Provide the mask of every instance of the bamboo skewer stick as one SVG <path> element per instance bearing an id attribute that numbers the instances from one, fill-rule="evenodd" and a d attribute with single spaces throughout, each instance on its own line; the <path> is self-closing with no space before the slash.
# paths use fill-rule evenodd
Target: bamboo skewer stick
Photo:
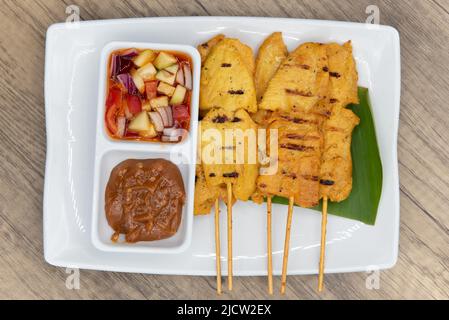
<path id="1" fill-rule="evenodd" d="M 268 291 L 271 296 L 273 293 L 273 285 L 272 264 L 272 203 L 271 199 L 272 200 L 271 196 L 268 196 L 267 199 L 267 245 L 268 267 Z"/>
<path id="2" fill-rule="evenodd" d="M 287 269 L 288 261 L 289 250 L 290 236 L 292 217 L 293 208 L 294 202 L 294 198 L 292 195 L 289 199 L 288 212 L 285 241 L 284 246 L 283 266 L 282 269 L 281 290 L 281 294 L 285 294 L 286 284 Z"/>
<path id="3" fill-rule="evenodd" d="M 217 283 L 217 294 L 220 295 L 222 291 L 221 274 L 221 261 L 220 246 L 219 215 L 219 199 L 217 198 L 215 202 L 215 233 L 216 255 L 216 261 Z"/>
<path id="4" fill-rule="evenodd" d="M 321 292 L 323 291 L 324 273 L 325 250 L 326 242 L 327 217 L 327 215 L 328 199 L 326 195 L 323 199 L 322 217 L 321 234 L 321 242 L 320 257 L 319 268 L 318 287 L 318 291 Z"/>
<path id="5" fill-rule="evenodd" d="M 227 227 L 228 235 L 227 239 L 228 243 L 228 290 L 231 291 L 233 287 L 233 282 L 232 284 L 233 276 L 233 266 L 232 243 L 232 184 L 228 182 L 227 187 Z"/>

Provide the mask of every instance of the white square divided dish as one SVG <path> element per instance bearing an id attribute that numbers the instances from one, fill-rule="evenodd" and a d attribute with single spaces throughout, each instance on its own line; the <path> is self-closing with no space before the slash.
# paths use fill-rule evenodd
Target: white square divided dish
<path id="1" fill-rule="evenodd" d="M 134 42 L 111 42 L 104 47 L 100 56 L 98 99 L 96 111 L 96 132 L 95 161 L 93 180 L 92 224 L 91 235 L 94 246 L 102 251 L 145 253 L 178 253 L 187 249 L 191 242 L 193 219 L 193 200 L 195 177 L 195 164 L 197 140 L 198 118 L 199 83 L 201 60 L 199 53 L 193 46 Z M 107 94 L 109 57 L 113 51 L 130 48 L 177 52 L 188 55 L 191 59 L 192 63 L 193 86 L 190 106 L 191 116 L 190 126 L 188 135 L 180 143 L 170 143 L 113 139 L 107 133 L 104 118 Z M 122 238 L 116 243 L 112 243 L 111 236 L 114 231 L 109 225 L 105 213 L 105 191 L 112 169 L 120 163 L 129 159 L 163 159 L 173 162 L 179 169 L 183 179 L 186 196 L 186 201 L 183 208 L 181 223 L 176 234 L 170 238 L 154 241 L 143 241 L 136 243 L 125 243 Z"/>
<path id="2" fill-rule="evenodd" d="M 214 215 L 194 217 L 192 241 L 188 249 L 177 254 L 121 252 L 107 252 L 94 246 L 91 239 L 92 219 L 93 203 L 93 193 L 100 189 L 92 184 L 94 173 L 100 175 L 98 168 L 103 158 L 95 152 L 95 138 L 99 133 L 97 126 L 98 71 L 102 48 L 111 41 L 159 42 L 196 46 L 219 33 L 239 39 L 257 52 L 259 46 L 271 32 L 281 31 L 289 51 L 293 50 L 300 44 L 308 41 L 337 42 L 352 40 L 359 76 L 359 85 L 369 89 L 383 169 L 383 188 L 375 227 L 360 222 L 333 216 L 328 217 L 325 273 L 365 271 L 392 267 L 397 261 L 399 230 L 399 189 L 397 151 L 397 137 L 400 105 L 401 69 L 399 35 L 393 27 L 344 22 L 295 19 L 240 17 L 167 17 L 156 18 L 126 19 L 82 22 L 75 28 L 62 24 L 52 25 L 47 33 L 45 83 L 45 97 L 47 144 L 44 203 L 44 249 L 46 261 L 52 265 L 89 269 L 157 274 L 200 275 L 215 275 Z M 266 224 L 266 205 L 238 202 L 233 208 L 233 232 L 234 276 L 267 275 Z M 317 274 L 319 260 L 321 215 L 310 210 L 295 207 L 292 225 L 288 274 Z M 287 208 L 281 205 L 273 205 L 273 274 L 281 274 Z M 222 205 L 220 214 L 222 266 L 226 263 L 226 207 Z M 142 152 L 150 152 L 151 143 L 137 145 L 139 149 L 129 156 L 140 156 Z M 134 148 L 134 143 L 114 144 L 121 150 Z M 222 267 L 222 275 L 228 270 Z"/>

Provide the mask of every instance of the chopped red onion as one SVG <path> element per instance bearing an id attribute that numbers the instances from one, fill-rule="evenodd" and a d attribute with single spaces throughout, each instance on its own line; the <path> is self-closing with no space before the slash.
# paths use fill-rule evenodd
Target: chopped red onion
<path id="1" fill-rule="evenodd" d="M 185 85 L 184 85 L 187 89 L 192 90 L 192 75 L 189 63 L 184 62 L 183 64 L 183 68 Z"/>
<path id="2" fill-rule="evenodd" d="M 164 108 L 167 114 L 168 118 L 168 127 L 172 127 L 174 125 L 174 121 L 173 117 L 172 108 L 169 106 L 165 107 Z"/>
<path id="3" fill-rule="evenodd" d="M 121 57 L 124 59 L 131 59 L 139 54 L 138 50 L 134 48 L 131 48 L 127 50 L 123 52 L 122 51 Z"/>
<path id="4" fill-rule="evenodd" d="M 157 112 L 149 112 L 149 115 L 155 127 L 156 131 L 161 132 L 164 130 L 164 126 L 163 121 L 159 113 Z"/>
<path id="5" fill-rule="evenodd" d="M 184 80 L 184 74 L 182 65 L 181 65 L 178 70 L 176 77 L 176 82 L 181 85 L 184 86 L 185 81 Z"/>
<path id="6" fill-rule="evenodd" d="M 163 121 L 164 127 L 169 127 L 169 120 L 168 115 L 164 107 L 158 107 L 157 110 L 161 117 Z"/>
<path id="7" fill-rule="evenodd" d="M 126 73 L 124 74 L 119 74 L 117 77 L 118 81 L 127 89 L 129 94 L 134 95 L 138 95 L 139 92 L 130 74 Z"/>
<path id="8" fill-rule="evenodd" d="M 117 55 L 113 55 L 111 65 L 111 71 L 110 69 L 112 79 L 115 80 L 119 74 L 123 74 L 129 72 L 133 65 L 133 63 L 130 59 L 126 59 L 121 56 Z"/>
<path id="9" fill-rule="evenodd" d="M 116 133 L 117 137 L 121 138 L 125 135 L 126 123 L 126 118 L 122 116 L 119 116 L 117 119 L 117 131 Z"/>

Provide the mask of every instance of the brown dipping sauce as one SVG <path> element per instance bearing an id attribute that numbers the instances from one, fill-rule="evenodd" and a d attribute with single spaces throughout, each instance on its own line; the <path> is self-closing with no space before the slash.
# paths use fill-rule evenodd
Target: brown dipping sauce
<path id="1" fill-rule="evenodd" d="M 119 234 L 125 234 L 126 242 L 134 243 L 140 241 L 149 241 L 165 239 L 171 237 L 177 232 L 181 222 L 183 206 L 186 198 L 182 177 L 178 167 L 171 162 L 163 159 L 150 159 L 146 160 L 126 160 L 117 165 L 112 171 L 105 191 L 105 210 L 108 223 L 115 231 L 111 241 L 117 241 Z"/>

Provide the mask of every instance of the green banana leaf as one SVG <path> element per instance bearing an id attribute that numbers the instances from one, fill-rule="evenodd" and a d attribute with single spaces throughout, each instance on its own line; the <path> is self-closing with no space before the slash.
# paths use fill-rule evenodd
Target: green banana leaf
<path id="1" fill-rule="evenodd" d="M 374 225 L 376 221 L 377 212 L 382 190 L 382 165 L 376 135 L 375 127 L 371 111 L 368 89 L 360 87 L 358 91 L 360 102 L 358 105 L 352 105 L 348 106 L 360 119 L 360 124 L 354 129 L 351 148 L 353 164 L 353 188 L 351 194 L 345 201 L 338 203 L 328 203 L 328 213 L 338 216 L 359 221 L 369 225 Z M 280 197 L 273 197 L 273 203 L 283 204 L 288 205 L 288 199 Z M 322 204 L 313 209 L 321 212 Z"/>

